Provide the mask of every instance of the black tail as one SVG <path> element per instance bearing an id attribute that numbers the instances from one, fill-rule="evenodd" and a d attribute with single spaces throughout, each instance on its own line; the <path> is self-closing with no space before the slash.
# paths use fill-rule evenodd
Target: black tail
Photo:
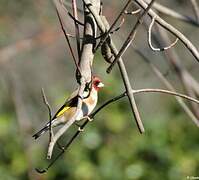
<path id="1" fill-rule="evenodd" d="M 49 126 L 47 125 L 35 134 L 31 137 L 34 137 L 36 140 L 38 138 L 49 129 Z"/>

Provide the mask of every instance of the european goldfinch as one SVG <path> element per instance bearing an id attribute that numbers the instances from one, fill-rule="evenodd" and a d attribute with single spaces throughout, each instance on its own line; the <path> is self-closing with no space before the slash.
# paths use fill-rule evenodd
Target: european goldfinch
<path id="1" fill-rule="evenodd" d="M 98 92 L 104 85 L 98 77 L 94 76 L 93 78 L 90 93 L 89 90 L 84 92 L 83 96 L 84 98 L 82 102 L 82 107 L 81 111 L 78 115 L 76 119 L 77 122 L 85 117 L 86 117 L 92 112 L 95 107 L 97 103 L 98 97 Z M 76 91 L 72 93 L 70 97 L 68 98 L 64 104 L 55 114 L 52 119 L 51 123 L 51 127 L 55 127 L 59 125 L 64 124 L 69 120 L 72 118 L 76 111 L 78 99 L 78 90 L 76 90 Z M 43 128 L 35 134 L 32 136 L 36 139 L 42 135 L 44 133 L 49 130 L 50 126 L 50 125 L 49 121 L 44 128 Z"/>

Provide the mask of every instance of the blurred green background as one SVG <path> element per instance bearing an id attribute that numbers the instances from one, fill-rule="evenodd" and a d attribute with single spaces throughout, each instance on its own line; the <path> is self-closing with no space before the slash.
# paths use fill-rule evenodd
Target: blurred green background
<path id="1" fill-rule="evenodd" d="M 48 163 L 46 159 L 48 140 L 48 134 L 36 141 L 30 136 L 44 125 L 48 118 L 48 112 L 42 101 L 41 90 L 43 86 L 54 113 L 76 87 L 74 66 L 58 21 L 52 2 L 41 0 L 20 0 L 16 1 L 8 0 L 0 0 L 0 180 L 33 179 L 49 180 L 60 179 L 81 179 L 85 180 L 94 179 L 167 179 L 184 179 L 188 176 L 199 176 L 199 133 L 197 128 L 172 97 L 165 95 L 153 94 L 135 95 L 145 127 L 146 133 L 140 136 L 126 98 L 109 106 L 99 113 L 93 122 L 89 124 L 81 135 L 47 173 L 40 175 L 35 172 L 34 167 L 45 167 Z M 141 88 L 165 88 L 148 67 L 131 49 L 123 56 L 133 85 L 136 89 Z M 105 74 L 106 65 L 101 55 L 97 52 L 94 63 L 94 72 L 100 76 L 106 86 L 99 95 L 99 104 L 123 92 L 124 88 L 116 67 L 111 75 Z M 177 77 L 171 70 L 161 54 L 153 53 L 148 49 L 146 38 L 146 31 L 141 30 L 137 35 L 135 44 L 145 51 L 150 59 L 160 67 L 163 72 L 169 72 L 168 78 L 180 91 L 182 87 Z M 175 48 L 179 54 L 185 66 L 198 81 L 198 65 L 190 53 L 179 43 Z M 162 16 L 188 36 L 193 43 L 198 47 L 199 37 L 198 28 L 186 24 L 167 17 Z M 121 1 L 105 1 L 104 13 L 111 23 L 121 7 Z M 163 2 L 174 9 L 185 14 L 194 15 L 188 1 L 179 0 Z M 113 36 L 119 48 L 122 40 L 135 22 L 135 17 L 128 18 L 125 26 Z M 72 127 L 60 141 L 61 145 L 65 143 L 78 127 Z M 68 33 L 74 32 L 70 18 Z M 56 148 L 54 154 L 59 152 Z"/>

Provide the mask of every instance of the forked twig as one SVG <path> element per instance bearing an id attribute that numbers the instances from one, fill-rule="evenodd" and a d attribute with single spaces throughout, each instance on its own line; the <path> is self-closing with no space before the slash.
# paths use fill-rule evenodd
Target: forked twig
<path id="1" fill-rule="evenodd" d="M 114 60 L 111 64 L 107 69 L 107 73 L 110 73 L 112 69 L 121 56 L 125 53 L 129 46 L 131 44 L 135 37 L 137 30 L 138 27 L 142 24 L 144 16 L 146 15 L 152 6 L 155 1 L 156 0 L 151 0 L 150 4 L 147 7 L 140 15 L 138 18 L 136 23 L 129 34 L 127 38 L 123 44 L 120 50 Z"/>
<path id="2" fill-rule="evenodd" d="M 77 70 L 81 76 L 81 71 L 78 64 L 73 51 L 71 44 L 69 39 L 68 34 L 67 34 L 62 21 L 60 13 L 58 7 L 59 4 L 56 3 L 61 3 L 56 1 L 58 0 L 54 0 L 54 2 L 56 10 L 57 15 L 61 26 L 61 28 L 63 32 L 68 45 L 72 56 L 74 62 Z"/>
<path id="3" fill-rule="evenodd" d="M 79 83 L 78 98 L 77 107 L 75 112 L 73 116 L 67 122 L 64 126 L 60 128 L 54 136 L 54 137 L 49 144 L 48 149 L 47 157 L 49 160 L 52 156 L 52 154 L 54 146 L 59 138 L 64 134 L 72 124 L 76 121 L 77 117 L 82 109 L 82 105 L 83 95 L 86 85 L 91 82 L 92 73 L 92 69 L 91 69 L 94 56 L 93 51 L 96 42 L 95 41 L 95 37 L 97 33 L 97 27 L 94 21 L 93 14 L 89 13 L 88 9 L 85 9 L 85 16 L 84 35 L 84 40 L 83 38 L 81 57 L 78 67 L 79 67 L 81 71 L 79 71 L 81 75 L 79 79 L 77 79 L 78 83 Z M 96 1 L 95 5 L 95 10 L 99 9 L 98 8 L 98 2 Z"/>
<path id="4" fill-rule="evenodd" d="M 81 132 L 84 132 L 80 129 L 84 129 L 86 125 L 90 122 L 87 118 L 86 120 L 78 129 L 71 138 L 65 146 L 64 146 L 62 151 L 58 154 L 57 155 L 49 164 L 46 168 L 42 169 L 36 168 L 35 170 L 39 173 L 43 173 L 47 172 L 50 167 L 56 162 L 67 149 L 78 136 Z M 125 96 L 126 93 L 122 93 L 121 95 L 117 96 L 114 98 L 107 101 L 96 110 L 90 115 L 89 116 L 90 119 L 93 119 L 97 113 L 101 111 L 105 106 L 109 105 L 109 104 L 114 102 Z"/>
<path id="5" fill-rule="evenodd" d="M 83 26 L 84 26 L 84 23 L 83 23 L 78 20 L 69 12 L 67 12 L 70 17 L 75 23 L 76 24 Z"/>
<path id="6" fill-rule="evenodd" d="M 85 88 L 85 84 L 86 83 L 82 82 L 80 88 L 79 87 L 78 98 L 78 102 L 76 111 L 73 117 L 67 121 L 67 122 L 63 127 L 58 130 L 58 131 L 51 140 L 49 144 L 47 156 L 47 159 L 51 159 L 54 146 L 59 138 L 63 135 L 66 131 L 76 120 L 76 118 L 79 114 L 81 110 L 82 105 L 83 93 Z"/>
<path id="7" fill-rule="evenodd" d="M 138 128 L 140 133 L 144 133 L 144 127 L 140 116 L 136 102 L 133 94 L 131 94 L 132 87 L 129 79 L 128 74 L 126 70 L 126 68 L 123 62 L 122 58 L 120 58 L 118 62 L 118 65 L 119 69 L 127 94 L 131 108 L 132 112 L 136 122 L 136 124 Z M 106 33 L 108 29 L 107 29 L 102 20 L 102 19 L 96 11 L 94 7 L 92 6 L 90 1 L 88 0 L 84 0 L 84 2 L 87 7 L 91 13 L 92 13 L 99 28 L 102 33 Z M 110 44 L 108 44 L 111 50 L 115 57 L 118 53 L 118 51 L 114 43 L 111 40 Z M 104 16 L 104 20 L 106 20 L 107 25 L 108 23 L 108 22 Z"/>
<path id="8" fill-rule="evenodd" d="M 167 80 L 158 68 L 158 67 L 153 64 L 148 57 L 143 54 L 145 53 L 142 53 L 139 49 L 135 49 L 135 50 L 142 58 L 148 65 L 149 63 L 149 65 L 153 71 L 164 85 L 171 91 L 177 92 L 176 91 L 176 90 L 172 84 Z M 182 99 L 182 98 L 176 96 L 176 99 L 179 104 L 184 110 L 185 112 L 191 119 L 195 124 L 198 128 L 199 126 L 199 120 L 197 118 L 190 109 L 185 103 Z"/>
<path id="9" fill-rule="evenodd" d="M 50 143 L 54 135 L 53 133 L 51 124 L 52 120 L 52 113 L 51 108 L 46 96 L 43 88 L 41 89 L 42 97 L 43 101 L 46 106 L 48 110 L 49 118 L 49 127 L 50 125 L 49 132 L 49 141 Z"/>
<path id="10" fill-rule="evenodd" d="M 171 17 L 175 18 L 175 19 L 183 21 L 192 25 L 199 26 L 199 22 L 198 22 L 193 18 L 189 16 L 181 14 L 178 12 L 174 10 L 156 2 L 155 4 L 154 2 L 153 8 L 157 11 L 162 14 L 164 14 Z M 145 0 L 145 2 L 148 2 L 146 3 L 150 2 L 149 0 Z"/>
<path id="11" fill-rule="evenodd" d="M 152 28 L 153 27 L 156 17 L 155 15 L 152 19 L 152 20 L 149 26 L 148 33 L 148 43 L 150 48 L 154 51 L 162 51 L 172 48 L 175 44 L 176 46 L 176 42 L 177 43 L 179 39 L 177 37 L 176 39 L 173 43 L 172 42 L 169 46 L 161 48 L 157 48 L 153 47 L 151 40 L 151 36 L 152 32 L 151 34 Z"/>
<path id="12" fill-rule="evenodd" d="M 166 29 L 178 38 L 179 38 L 179 39 L 186 47 L 192 54 L 195 58 L 197 62 L 198 61 L 199 63 L 199 52 L 195 46 L 193 44 L 187 37 L 174 27 L 167 22 L 165 21 L 152 10 L 149 10 L 148 14 L 152 17 L 156 16 L 156 22 L 160 25 Z M 148 6 L 147 5 L 143 0 L 135 0 L 135 1 L 138 5 L 144 9 Z"/>
<path id="13" fill-rule="evenodd" d="M 133 91 L 131 93 L 135 94 L 144 93 L 162 93 L 166 94 L 180 97 L 196 103 L 199 104 L 199 101 L 193 98 L 183 94 L 162 89 L 139 89 L 137 90 L 131 90 Z M 39 173 L 44 173 L 48 171 L 48 170 L 57 160 L 66 150 L 72 143 L 76 138 L 82 131 L 79 129 L 84 129 L 84 127 L 88 124 L 89 120 L 87 119 L 76 132 L 69 141 L 64 147 L 62 151 L 57 155 L 53 161 L 51 161 L 47 167 L 43 169 L 40 169 L 36 168 L 36 171 Z M 123 93 L 107 101 L 96 110 L 90 115 L 89 114 L 89 118 L 93 119 L 97 113 L 98 113 L 104 108 L 110 104 L 128 95 L 127 94 L 126 92 Z"/>
<path id="14" fill-rule="evenodd" d="M 115 20 L 111 26 L 104 35 L 103 39 L 102 37 L 101 39 L 97 46 L 96 47 L 94 51 L 95 53 L 99 47 L 100 48 L 105 41 L 108 37 L 110 34 L 110 33 L 113 29 L 117 22 L 123 14 L 126 9 L 131 2 L 131 0 L 128 0 L 124 7 L 122 9 L 118 16 L 117 16 Z"/>
<path id="15" fill-rule="evenodd" d="M 143 93 L 162 93 L 175 96 L 182 98 L 184 98 L 195 103 L 199 104 L 198 100 L 189 96 L 179 93 L 168 90 L 160 89 L 144 89 L 132 90 L 131 86 L 125 67 L 121 58 L 121 57 L 125 51 L 128 48 L 129 44 L 128 44 L 124 47 L 125 49 L 121 49 L 119 53 L 117 53 L 117 50 L 112 42 L 110 42 L 109 46 L 111 50 L 111 51 L 115 57 L 115 60 L 119 60 L 117 62 L 122 75 L 123 80 L 125 85 L 126 91 L 120 95 L 108 101 L 101 106 L 93 113 L 88 117 L 90 118 L 94 118 L 95 114 L 96 114 L 109 104 L 118 100 L 122 98 L 123 97 L 128 96 L 129 100 L 131 104 L 136 121 L 137 124 L 139 128 L 140 132 L 144 132 L 144 127 L 143 127 L 135 101 L 134 96 L 134 94 Z M 76 116 L 77 116 L 82 105 L 82 98 L 81 98 L 87 82 L 89 75 L 85 77 L 85 80 L 83 76 L 82 76 L 79 88 L 79 91 L 78 96 L 80 97 L 78 101 L 77 110 L 74 117 L 62 128 L 59 131 L 55 136 L 55 139 L 51 140 L 48 151 L 48 155 L 51 157 L 54 145 L 60 136 L 74 123 Z M 89 121 L 89 119 L 88 118 L 72 137 L 69 141 L 63 148 L 62 150 L 49 165 L 45 169 L 41 170 L 37 169 L 38 173 L 43 173 L 47 171 L 56 161 L 65 151 L 82 131 L 82 129 L 86 126 Z M 103 25 L 100 18 L 97 16 L 95 16 L 95 14 L 92 10 L 92 5 L 90 1 L 84 0 L 84 2 L 88 2 L 90 3 L 85 3 L 85 5 L 88 9 L 91 14 L 93 15 L 98 26 L 102 33 L 106 33 L 105 38 L 101 41 L 100 41 L 103 45 L 103 41 L 105 42 L 108 37 L 113 30 L 111 30 L 112 26 L 115 26 L 114 22 L 110 29 L 105 28 Z M 155 0 L 152 0 L 148 7 L 143 9 L 145 9 L 144 11 L 138 19 L 138 21 L 142 21 L 143 16 L 147 13 L 154 1 Z M 134 38 L 136 31 L 137 28 L 135 24 L 135 32 L 131 33 L 132 37 L 129 42 L 132 42 Z M 193 48 L 192 52 L 195 53 L 195 54 L 197 58 L 197 53 L 196 53 Z M 82 67 L 86 67 L 84 63 L 81 67 L 80 65 L 82 71 Z M 93 54 L 90 55 L 91 59 L 93 58 Z M 87 52 L 83 58 L 86 58 Z M 142 23 L 143 22 L 138 22 L 138 25 Z M 92 62 L 88 61 L 91 66 Z M 84 68 L 84 70 L 88 70 L 88 68 Z M 117 21 L 117 17 L 115 21 L 116 23 Z M 93 30 L 93 31 L 95 35 L 95 30 Z M 151 25 L 151 29 L 152 27 L 154 25 Z M 92 37 L 94 40 L 96 40 L 96 39 Z M 75 16 L 74 14 L 75 19 L 77 19 Z M 101 24 L 99 23 L 102 23 L 102 27 Z M 137 0 L 138 3 L 139 0 Z M 77 21 L 74 22 L 77 23 Z M 93 46 L 90 47 L 93 48 Z M 155 17 L 154 20 L 155 22 Z M 159 21 L 160 23 L 160 18 Z M 151 41 L 151 36 L 150 39 Z M 123 51 L 122 53 L 120 52 Z"/>
<path id="16" fill-rule="evenodd" d="M 169 95 L 177 96 L 188 100 L 194 102 L 194 103 L 199 104 L 199 100 L 196 99 L 186 95 L 179 93 L 167 90 L 161 89 L 154 89 L 150 88 L 146 88 L 144 89 L 132 90 L 132 93 L 136 94 L 141 93 L 161 93 Z"/>

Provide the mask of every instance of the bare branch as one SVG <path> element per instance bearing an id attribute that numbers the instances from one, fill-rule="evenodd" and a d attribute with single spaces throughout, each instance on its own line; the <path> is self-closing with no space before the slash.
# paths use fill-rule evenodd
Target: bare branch
<path id="1" fill-rule="evenodd" d="M 41 93 L 42 91 L 42 97 L 43 101 L 47 108 L 48 109 L 49 117 L 50 126 L 49 131 L 49 141 L 50 143 L 54 135 L 52 129 L 51 123 L 52 121 L 52 117 L 51 108 L 49 102 L 47 101 L 47 97 L 46 96 L 43 87 Z"/>
<path id="2" fill-rule="evenodd" d="M 62 149 L 62 151 L 58 154 L 56 156 L 49 164 L 45 169 L 40 169 L 36 168 L 36 171 L 39 173 L 43 173 L 47 172 L 50 167 L 56 162 L 67 149 L 73 142 L 78 136 L 89 122 L 89 118 L 93 119 L 97 113 L 98 113 L 107 106 L 112 103 L 124 97 L 125 95 L 126 97 L 126 93 L 123 93 L 107 101 L 98 108 L 91 114 L 89 116 L 87 120 L 86 118 L 86 120 L 78 129 L 71 138 L 68 142 Z"/>
<path id="3" fill-rule="evenodd" d="M 78 64 L 73 51 L 69 38 L 64 27 L 64 25 L 62 21 L 63 12 L 61 8 L 63 7 L 61 6 L 60 1 L 58 3 L 57 1 L 59 0 L 53 0 L 54 4 L 55 5 L 58 18 L 63 32 L 65 36 L 65 38 L 69 47 L 69 49 L 70 51 L 74 62 L 77 70 L 78 70 L 78 71 L 81 76 L 81 72 Z"/>
<path id="4" fill-rule="evenodd" d="M 197 49 L 191 42 L 188 38 L 175 28 L 171 25 L 158 16 L 153 10 L 149 10 L 148 14 L 153 18 L 155 15 L 156 17 L 156 22 L 166 29 L 178 38 L 179 38 L 180 41 L 185 45 L 195 58 L 199 63 L 199 53 Z M 137 4 L 138 3 L 143 9 L 146 9 L 147 5 L 143 0 L 135 0 Z"/>
<path id="5" fill-rule="evenodd" d="M 197 104 L 199 104 L 199 100 L 196 99 L 186 95 L 179 93 L 167 90 L 161 89 L 155 89 L 145 88 L 147 89 L 142 89 L 134 90 L 131 92 L 135 94 L 140 93 L 156 93 L 156 92 L 165 94 L 177 96 L 188 100 L 193 102 Z"/>
<path id="6" fill-rule="evenodd" d="M 139 49 L 135 49 L 135 50 L 142 58 L 145 62 L 149 64 L 149 65 L 153 71 L 157 76 L 160 80 L 162 82 L 163 82 L 166 87 L 171 91 L 176 92 L 176 90 L 170 82 L 168 81 L 157 67 L 157 66 L 154 65 L 147 56 L 144 55 Z M 184 110 L 185 112 L 191 119 L 195 124 L 198 128 L 199 126 L 199 121 L 195 115 L 194 115 L 190 109 L 184 102 L 181 97 L 175 96 L 176 99 L 179 104 Z"/>
<path id="7" fill-rule="evenodd" d="M 193 8 L 196 19 L 196 20 L 199 24 L 199 8 L 197 3 L 196 0 L 190 0 L 192 7 Z"/>
<path id="8" fill-rule="evenodd" d="M 163 93 L 169 95 L 177 96 L 181 98 L 188 99 L 186 100 L 193 101 L 195 103 L 199 104 L 199 101 L 193 98 L 186 95 L 174 92 L 168 90 L 160 89 L 140 89 L 136 90 L 132 90 L 131 92 L 132 94 L 147 93 Z M 57 160 L 65 151 L 72 143 L 82 131 L 81 129 L 85 129 L 83 128 L 88 124 L 89 120 L 87 119 L 76 132 L 69 141 L 63 148 L 62 150 L 55 158 L 47 167 L 47 168 L 40 170 L 41 169 L 36 169 L 37 172 L 41 173 L 45 173 Z M 97 113 L 98 113 L 104 108 L 110 104 L 128 95 L 127 94 L 126 92 L 123 93 L 115 97 L 114 98 L 107 101 L 96 110 L 88 117 L 90 118 L 94 118 Z"/>
<path id="9" fill-rule="evenodd" d="M 122 9 L 118 16 L 117 16 L 115 20 L 111 26 L 107 31 L 108 32 L 104 33 L 104 37 L 102 38 L 101 39 L 99 43 L 95 49 L 95 51 L 99 48 L 100 48 L 102 44 L 103 44 L 110 34 L 110 33 L 113 29 L 117 22 L 123 14 L 126 9 L 131 2 L 131 0 L 128 0 L 124 7 Z"/>
<path id="10" fill-rule="evenodd" d="M 124 14 L 129 15 L 134 15 L 140 12 L 141 10 L 142 9 L 138 9 L 130 12 L 126 10 L 125 9 Z"/>
<path id="11" fill-rule="evenodd" d="M 193 18 L 179 13 L 174 10 L 171 9 L 156 2 L 155 2 L 153 6 L 153 8 L 159 12 L 171 17 L 172 17 L 185 22 L 195 26 L 199 26 L 199 23 Z M 148 0 L 144 0 L 149 3 L 150 1 Z"/>
<path id="12" fill-rule="evenodd" d="M 81 51 L 80 36 L 79 26 L 77 22 L 74 22 L 75 26 L 76 38 L 77 49 L 79 60 L 80 62 Z M 78 20 L 77 7 L 77 5 L 76 0 L 72 0 L 72 3 L 73 15 L 76 20 Z"/>
<path id="13" fill-rule="evenodd" d="M 81 76 L 79 82 L 78 101 L 76 111 L 73 117 L 69 120 L 67 122 L 63 127 L 59 129 L 57 133 L 54 136 L 49 144 L 47 156 L 48 160 L 49 159 L 51 158 L 54 146 L 59 138 L 60 138 L 75 121 L 81 110 L 82 106 L 83 93 L 85 89 L 86 85 L 86 84 L 91 82 L 91 69 L 94 55 L 93 53 L 93 49 L 95 45 L 96 42 L 95 37 L 97 32 L 96 25 L 96 24 L 92 15 L 87 9 L 85 9 L 86 13 L 85 14 L 85 18 L 84 35 L 82 51 L 81 57 L 80 61 L 79 66 L 81 70 Z M 99 10 L 100 5 L 100 1 L 98 0 L 93 0 L 96 10 L 100 11 Z"/>
<path id="14" fill-rule="evenodd" d="M 133 28 L 129 34 L 127 38 L 123 44 L 119 52 L 115 58 L 115 59 L 108 68 L 107 71 L 107 73 L 110 73 L 113 67 L 122 55 L 125 53 L 129 46 L 131 44 L 135 37 L 137 30 L 138 27 L 140 27 L 138 26 L 142 24 L 144 16 L 145 16 L 152 6 L 155 0 L 151 0 L 150 4 L 148 6 L 140 16 L 139 16 L 137 21 Z"/>
<path id="15" fill-rule="evenodd" d="M 138 109 L 133 94 L 131 94 L 132 87 L 131 86 L 130 80 L 129 80 L 127 72 L 124 64 L 122 58 L 120 58 L 118 62 L 118 66 L 122 77 L 127 94 L 131 107 L 131 109 L 133 113 L 136 123 L 140 132 L 140 133 L 144 133 L 144 127 L 140 117 Z M 96 11 L 91 4 L 89 0 L 84 0 L 84 2 L 85 4 L 93 15 L 98 26 L 102 33 L 103 33 L 107 32 L 106 26 L 104 24 L 101 18 L 97 12 Z M 113 42 L 111 41 L 109 45 L 110 48 L 114 55 L 115 57 L 118 53 L 118 51 Z M 106 20 L 107 25 L 108 23 L 105 17 L 104 16 L 104 20 Z"/>
<path id="16" fill-rule="evenodd" d="M 180 58 L 178 56 L 174 49 L 170 49 L 169 51 L 164 51 L 165 54 L 167 59 L 171 65 L 172 65 L 174 70 L 178 76 L 186 92 L 189 96 L 196 97 L 195 93 L 196 94 L 199 94 L 199 84 L 186 69 L 183 65 Z M 167 33 L 163 29 L 158 26 L 155 27 L 159 29 L 158 30 L 154 35 L 155 39 L 159 46 L 160 45 L 165 44 L 165 41 L 167 44 L 171 43 Z M 192 103 L 191 104 L 192 108 L 197 118 L 199 119 L 199 114 L 198 107 L 196 107 L 196 104 Z M 161 38 L 160 39 L 158 35 L 157 37 L 158 32 Z"/>
<path id="17" fill-rule="evenodd" d="M 148 43 L 150 47 L 153 51 L 163 51 L 171 48 L 177 43 L 178 39 L 177 37 L 176 40 L 168 46 L 166 47 L 161 48 L 157 48 L 153 47 L 151 40 L 151 30 L 155 21 L 156 16 L 155 15 L 152 19 L 151 23 L 148 30 Z"/>
<path id="18" fill-rule="evenodd" d="M 47 159 L 51 159 L 52 154 L 54 146 L 59 138 L 63 135 L 66 131 L 76 120 L 76 118 L 79 114 L 81 110 L 82 104 L 82 102 L 83 96 L 82 96 L 84 91 L 86 82 L 85 81 L 83 82 L 82 80 L 81 84 L 78 94 L 78 102 L 76 111 L 73 117 L 69 120 L 67 122 L 63 127 L 58 130 L 58 131 L 51 140 L 49 144 L 47 156 Z M 83 79 L 82 77 L 81 79 Z"/>
<path id="19" fill-rule="evenodd" d="M 81 22 L 74 17 L 71 13 L 67 11 L 67 12 L 70 17 L 75 23 L 79 25 L 84 26 L 84 23 Z M 64 6 L 64 8 L 65 8 L 65 7 Z"/>

